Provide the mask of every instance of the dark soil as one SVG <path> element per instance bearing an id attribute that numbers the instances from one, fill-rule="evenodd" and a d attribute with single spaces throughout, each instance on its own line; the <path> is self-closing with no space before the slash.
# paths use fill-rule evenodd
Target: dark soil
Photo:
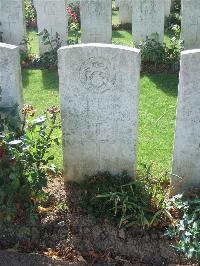
<path id="1" fill-rule="evenodd" d="M 47 191 L 51 194 L 49 205 L 39 209 L 41 218 L 40 223 L 34 225 L 26 224 L 14 224 L 0 227 L 0 250 L 13 249 L 8 254 L 5 250 L 0 252 L 0 265 L 4 266 L 11 265 L 79 265 L 160 265 L 168 265 L 172 264 L 179 265 L 190 265 L 192 264 L 183 257 L 175 253 L 171 246 L 172 243 L 163 235 L 163 232 L 155 229 L 146 231 L 138 228 L 133 228 L 126 231 L 117 229 L 107 221 L 98 222 L 83 212 L 77 203 L 81 201 L 84 192 L 76 185 L 69 184 L 65 187 L 62 176 L 54 178 L 50 178 Z M 31 255 L 17 254 L 13 251 L 18 251 L 22 253 L 34 253 L 39 254 L 34 256 Z"/>

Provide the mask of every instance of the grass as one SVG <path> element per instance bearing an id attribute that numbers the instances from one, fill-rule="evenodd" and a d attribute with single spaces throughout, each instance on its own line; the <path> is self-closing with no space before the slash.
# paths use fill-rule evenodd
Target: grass
<path id="1" fill-rule="evenodd" d="M 37 34 L 37 31 L 32 30 L 28 30 L 27 33 L 28 38 L 30 39 L 31 45 L 31 52 L 34 54 L 39 54 L 39 42 Z"/>
<path id="2" fill-rule="evenodd" d="M 119 15 L 119 11 L 112 11 L 112 24 L 114 25 L 116 25 L 120 24 Z"/>
<path id="3" fill-rule="evenodd" d="M 22 70 L 22 77 L 24 92 L 24 102 L 27 104 L 31 104 L 37 111 L 37 115 L 41 115 L 47 108 L 54 105 L 59 107 L 58 84 L 58 76 L 57 71 L 53 70 Z M 57 167 L 62 168 L 62 151 L 61 147 L 54 146 L 56 147 L 52 151 L 56 159 L 55 163 Z M 61 140 L 61 130 L 54 132 Z"/>
<path id="4" fill-rule="evenodd" d="M 168 74 L 162 74 L 160 75 L 154 75 L 142 76 L 141 81 L 140 101 L 139 114 L 139 132 L 138 155 L 138 169 L 142 169 L 141 164 L 148 164 L 152 162 L 154 167 L 153 168 L 155 175 L 167 169 L 170 171 L 171 165 L 172 154 L 174 133 L 176 112 L 176 105 L 178 82 L 178 75 Z"/>
<path id="5" fill-rule="evenodd" d="M 112 40 L 113 44 L 117 44 L 129 46 L 133 47 L 133 44 L 132 35 L 131 31 L 123 30 L 116 30 L 118 31 L 113 31 L 113 36 Z"/>
<path id="6" fill-rule="evenodd" d="M 150 75 L 141 77 L 140 107 L 139 112 L 139 131 L 138 154 L 138 169 L 142 170 L 142 164 L 148 164 L 153 162 L 154 166 L 154 171 L 156 174 L 166 169 L 170 170 L 172 153 L 175 118 L 176 102 L 178 79 L 178 75 L 170 75 L 164 74 L 162 75 Z M 58 87 L 58 75 L 56 71 L 52 70 L 23 70 L 23 81 L 25 102 L 33 105 L 37 109 L 39 113 L 50 106 L 59 104 Z M 131 31 L 125 30 L 113 31 L 113 43 L 124 45 L 133 46 Z M 31 41 L 31 46 L 33 54 L 38 54 L 39 52 L 38 36 L 36 35 L 36 31 L 28 31 L 28 35 Z M 62 167 L 62 150 L 57 148 L 54 151 L 58 167 Z M 118 11 L 113 11 L 113 24 L 119 24 L 119 16 Z M 165 33 L 165 42 L 169 44 L 169 36 Z M 56 133 L 61 137 L 61 132 Z"/>
<path id="7" fill-rule="evenodd" d="M 138 170 L 142 169 L 142 164 L 148 164 L 153 161 L 155 175 L 166 169 L 170 170 L 172 153 L 175 118 L 176 102 L 178 79 L 178 75 L 173 75 L 163 74 L 161 75 L 145 75 L 141 77 L 140 107 L 139 110 L 139 131 L 138 154 Z M 51 105 L 59 105 L 58 80 L 58 73 L 54 70 L 24 70 L 22 73 L 23 77 L 24 97 L 26 103 L 31 104 L 37 109 L 39 114 Z M 58 167 L 62 167 L 62 149 L 57 147 L 53 150 L 56 160 L 56 164 Z M 56 132 L 56 133 L 61 139 L 61 132 Z"/>

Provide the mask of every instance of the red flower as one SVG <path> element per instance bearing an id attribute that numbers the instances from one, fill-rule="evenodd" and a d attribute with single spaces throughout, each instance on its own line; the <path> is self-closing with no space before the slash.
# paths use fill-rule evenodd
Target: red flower
<path id="1" fill-rule="evenodd" d="M 67 7 L 66 12 L 67 10 L 67 13 L 71 15 L 72 11 L 72 8 L 71 7 Z"/>

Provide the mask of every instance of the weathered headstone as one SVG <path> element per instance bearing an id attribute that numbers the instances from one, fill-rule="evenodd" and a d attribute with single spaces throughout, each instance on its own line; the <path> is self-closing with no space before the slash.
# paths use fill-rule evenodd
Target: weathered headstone
<path id="1" fill-rule="evenodd" d="M 3 43 L 0 43 L 0 108 L 6 108 L 6 110 L 13 107 L 18 106 L 19 111 L 20 110 L 22 106 L 22 91 L 21 74 L 21 70 L 19 52 L 19 47 Z"/>
<path id="2" fill-rule="evenodd" d="M 168 17 L 170 15 L 171 5 L 171 0 L 165 0 L 165 17 Z"/>
<path id="3" fill-rule="evenodd" d="M 132 23 L 132 0 L 120 0 L 119 5 L 119 17 L 121 24 Z"/>
<path id="4" fill-rule="evenodd" d="M 200 48 L 200 1 L 198 0 L 182 0 L 181 5 L 182 11 L 181 9 L 182 17 L 182 24 L 181 37 L 184 41 L 184 45 L 185 49 L 191 49 Z"/>
<path id="5" fill-rule="evenodd" d="M 24 1 L 22 0 L 0 0 L 0 32 L 2 32 L 3 42 L 6 43 L 16 45 L 20 45 L 20 44 L 26 36 L 26 29 L 24 11 Z M 24 49 L 26 45 L 21 45 L 21 48 Z"/>
<path id="6" fill-rule="evenodd" d="M 176 127 L 174 148 L 172 185 L 174 188 L 174 193 L 180 192 L 193 186 L 199 186 L 200 184 L 200 113 L 200 49 L 196 50 L 195 49 L 182 52 L 181 57 L 181 64 L 178 99 L 177 112 Z"/>
<path id="7" fill-rule="evenodd" d="M 57 33 L 59 34 L 61 43 L 61 46 L 65 46 L 67 42 L 67 37 L 68 33 L 67 22 L 68 24 L 67 14 L 66 10 L 67 4 L 66 0 L 34 0 L 34 4 L 37 12 L 37 17 L 38 31 L 41 32 L 45 29 L 49 32 L 51 38 L 55 39 Z M 43 53 L 51 50 L 51 49 L 50 45 L 44 45 L 42 42 L 42 36 L 40 36 L 40 54 L 44 54 Z"/>
<path id="8" fill-rule="evenodd" d="M 117 46 L 105 44 L 86 44 L 60 48 L 59 51 L 59 68 L 61 111 L 62 119 L 64 154 L 64 164 L 65 180 L 68 181 L 72 180 L 77 181 L 83 179 L 85 175 L 92 175 L 98 172 L 108 171 L 115 175 L 126 169 L 130 175 L 134 176 L 136 167 L 136 159 L 138 108 L 139 87 L 140 73 L 140 54 L 139 50 L 122 46 Z"/>
<path id="9" fill-rule="evenodd" d="M 132 28 L 133 39 L 135 43 L 135 44 L 139 44 L 142 40 L 145 40 L 147 36 L 150 37 L 155 36 L 153 35 L 157 33 L 160 41 L 162 42 L 164 37 L 164 1 L 162 0 L 133 0 L 132 5 L 133 5 Z"/>
<path id="10" fill-rule="evenodd" d="M 82 39 L 81 37 L 82 43 L 111 43 L 112 41 L 112 0 L 80 0 L 80 5 L 81 23 Z"/>
<path id="11" fill-rule="evenodd" d="M 119 6 L 120 0 L 115 0 L 115 7 L 118 8 L 119 8 Z"/>

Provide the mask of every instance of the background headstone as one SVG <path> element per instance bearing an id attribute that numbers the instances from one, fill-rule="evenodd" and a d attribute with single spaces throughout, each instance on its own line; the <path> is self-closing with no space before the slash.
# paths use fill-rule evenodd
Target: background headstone
<path id="1" fill-rule="evenodd" d="M 82 38 L 81 36 L 82 43 L 112 43 L 112 0 L 81 0 L 80 3 L 81 25 L 81 26 Z"/>
<path id="2" fill-rule="evenodd" d="M 0 0 L 0 32 L 3 32 L 3 42 L 6 43 L 14 45 L 20 45 L 20 44 L 26 36 L 26 27 L 25 23 L 24 6 L 24 1 L 22 0 Z M 21 45 L 21 49 L 25 49 L 26 45 Z"/>
<path id="3" fill-rule="evenodd" d="M 189 49 L 200 48 L 200 1 L 198 0 L 182 0 L 181 5 L 182 20 L 181 31 L 181 37 L 184 41 L 184 45 L 185 49 Z"/>
<path id="4" fill-rule="evenodd" d="M 120 22 L 121 24 L 132 23 L 132 0 L 120 0 L 119 5 L 119 16 Z"/>
<path id="5" fill-rule="evenodd" d="M 119 8 L 119 6 L 120 0 L 115 0 L 115 7 L 118 8 Z"/>
<path id="6" fill-rule="evenodd" d="M 171 0 L 165 0 L 165 17 L 168 17 L 170 15 L 171 5 Z"/>
<path id="7" fill-rule="evenodd" d="M 3 43 L 0 43 L 0 108 L 12 108 L 16 105 L 18 105 L 19 111 L 22 107 L 22 91 L 21 74 L 21 70 L 19 52 L 19 47 Z"/>
<path id="8" fill-rule="evenodd" d="M 145 40 L 147 36 L 152 37 L 156 32 L 159 36 L 159 41 L 163 42 L 164 34 L 164 1 L 162 0 L 133 0 L 132 5 L 133 5 L 132 28 L 133 39 L 136 45 L 140 43 L 140 41 Z"/>
<path id="9" fill-rule="evenodd" d="M 95 174 L 99 171 L 108 171 L 114 174 L 118 174 L 126 169 L 130 175 L 134 176 L 136 168 L 137 125 L 138 117 L 138 107 L 140 72 L 140 52 L 136 49 L 119 46 L 100 44 L 89 44 L 87 45 L 76 45 L 59 49 L 59 68 L 61 111 L 63 127 L 64 164 L 65 180 L 70 181 L 70 180 L 79 181 L 86 175 L 91 175 Z"/>
<path id="10" fill-rule="evenodd" d="M 67 25 L 68 21 L 66 9 L 67 7 L 67 1 L 65 0 L 34 0 L 34 5 L 36 9 L 37 13 L 37 17 L 38 31 L 40 32 L 44 30 L 45 29 L 47 29 L 51 37 L 55 38 L 57 32 L 60 36 L 60 38 L 62 42 L 62 46 L 65 46 L 67 43 L 67 35 L 68 29 Z M 46 45 L 45 45 L 41 42 L 42 38 L 40 35 L 40 54 L 42 54 L 50 50 L 50 46 Z"/>
<path id="11" fill-rule="evenodd" d="M 193 186 L 200 186 L 200 74 L 200 49 L 196 50 L 190 50 L 182 52 L 181 59 L 181 64 L 178 99 L 177 112 L 176 127 L 174 148 L 172 184 L 174 188 L 174 192 L 183 192 L 184 189 L 187 189 Z M 180 178 L 176 177 L 179 176 Z"/>

